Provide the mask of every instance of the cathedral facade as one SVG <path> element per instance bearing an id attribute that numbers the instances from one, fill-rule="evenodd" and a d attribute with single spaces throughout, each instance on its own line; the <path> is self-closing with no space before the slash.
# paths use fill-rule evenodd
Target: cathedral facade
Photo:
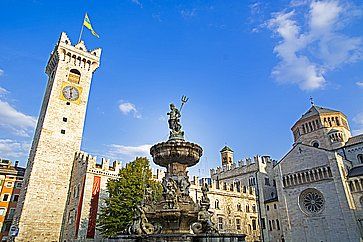
<path id="1" fill-rule="evenodd" d="M 274 167 L 275 178 L 277 182 L 277 191 L 284 236 L 287 241 L 297 240 L 302 241 L 360 241 L 362 237 L 361 223 L 362 219 L 361 213 L 363 198 L 361 187 L 362 166 L 363 140 L 363 135 L 352 136 L 350 130 L 347 118 L 342 112 L 317 106 L 312 104 L 311 108 L 291 127 L 294 135 L 294 144 L 292 148 Z"/>

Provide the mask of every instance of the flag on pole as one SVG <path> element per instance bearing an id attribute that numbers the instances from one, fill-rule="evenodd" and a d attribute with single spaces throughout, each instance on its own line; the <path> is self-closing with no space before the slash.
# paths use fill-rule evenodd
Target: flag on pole
<path id="1" fill-rule="evenodd" d="M 95 37 L 99 38 L 99 36 L 94 30 L 92 26 L 88 16 L 86 12 L 84 20 L 83 25 L 91 31 L 92 35 L 97 36 Z"/>

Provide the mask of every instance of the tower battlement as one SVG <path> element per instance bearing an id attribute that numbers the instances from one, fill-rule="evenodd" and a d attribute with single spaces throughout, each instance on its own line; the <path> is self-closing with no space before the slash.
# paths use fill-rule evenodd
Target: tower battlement
<path id="1" fill-rule="evenodd" d="M 111 163 L 110 164 L 110 159 L 103 158 L 102 156 L 101 161 L 101 163 L 97 162 L 97 157 L 89 154 L 83 151 L 78 151 L 80 152 L 76 152 L 75 159 L 77 162 L 82 163 L 86 166 L 87 172 L 111 176 L 115 177 L 118 176 L 120 170 L 122 166 L 120 161 L 116 160 Z"/>
<path id="2" fill-rule="evenodd" d="M 63 61 L 71 64 L 78 69 L 88 72 L 89 71 L 93 72 L 99 67 L 101 52 L 102 52 L 101 48 L 98 48 L 88 51 L 83 41 L 81 41 L 77 44 L 73 45 L 65 32 L 62 32 L 58 42 L 57 43 L 54 50 L 52 52 L 46 68 L 46 73 L 51 76 L 57 65 L 59 61 Z"/>
<path id="3" fill-rule="evenodd" d="M 237 163 L 232 163 L 227 165 L 219 166 L 218 167 L 214 169 L 210 169 L 210 172 L 211 176 L 219 175 L 228 173 L 232 173 L 236 171 L 238 171 L 238 173 L 248 173 L 259 170 L 260 165 L 261 166 L 273 165 L 277 162 L 269 157 L 271 156 L 261 156 L 257 155 L 252 158 L 247 158 L 239 160 Z"/>

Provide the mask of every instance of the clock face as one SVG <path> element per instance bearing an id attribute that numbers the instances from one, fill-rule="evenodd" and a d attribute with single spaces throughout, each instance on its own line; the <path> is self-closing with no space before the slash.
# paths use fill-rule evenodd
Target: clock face
<path id="1" fill-rule="evenodd" d="M 62 91 L 63 95 L 67 100 L 74 101 L 78 99 L 79 97 L 79 92 L 77 88 L 72 86 L 65 86 Z"/>

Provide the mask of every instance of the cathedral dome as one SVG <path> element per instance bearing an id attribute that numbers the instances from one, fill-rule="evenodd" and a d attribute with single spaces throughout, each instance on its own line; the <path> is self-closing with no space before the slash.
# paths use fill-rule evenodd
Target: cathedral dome
<path id="1" fill-rule="evenodd" d="M 305 113 L 302 116 L 298 121 L 299 123 L 299 121 L 307 119 L 316 115 L 329 114 L 333 114 L 337 113 L 341 114 L 345 116 L 342 112 L 335 110 L 322 107 L 316 105 L 312 105 L 310 109 Z"/>
<path id="2" fill-rule="evenodd" d="M 312 105 L 307 112 L 304 113 L 299 120 L 298 119 L 291 129 L 293 133 L 295 143 L 302 143 L 316 147 L 319 147 L 327 149 L 335 149 L 342 146 L 351 136 L 347 118 L 342 112 L 335 110 L 315 105 L 312 102 Z"/>

